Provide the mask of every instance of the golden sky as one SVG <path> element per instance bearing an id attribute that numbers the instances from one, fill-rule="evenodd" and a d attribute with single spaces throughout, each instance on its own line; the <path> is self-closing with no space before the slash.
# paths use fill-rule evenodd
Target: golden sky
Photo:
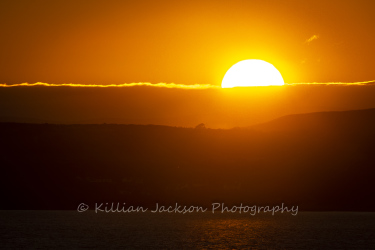
<path id="1" fill-rule="evenodd" d="M 1 0 L 0 8 L 0 121 L 30 121 L 68 123 L 120 123 L 155 124 L 192 127 L 202 122 L 213 128 L 226 128 L 249 125 L 270 120 L 286 114 L 371 108 L 375 108 L 375 70 L 375 25 L 375 1 L 320 0 L 292 1 L 259 0 L 249 1 L 85 1 L 81 0 L 31 1 L 15 1 Z M 288 86 L 236 89 L 219 89 L 225 73 L 233 64 L 245 59 L 261 59 L 273 64 L 281 73 Z"/>
<path id="2" fill-rule="evenodd" d="M 271 63 L 281 72 L 286 83 L 315 82 L 353 82 L 374 80 L 375 40 L 374 16 L 375 2 L 370 0 L 287 1 L 201 1 L 37 1 L 14 1 L 2 0 L 0 4 L 0 56 L 0 83 L 15 84 L 30 82 L 89 84 L 118 84 L 138 82 L 186 84 L 204 84 L 219 85 L 227 69 L 238 61 L 246 59 L 261 59 Z"/>

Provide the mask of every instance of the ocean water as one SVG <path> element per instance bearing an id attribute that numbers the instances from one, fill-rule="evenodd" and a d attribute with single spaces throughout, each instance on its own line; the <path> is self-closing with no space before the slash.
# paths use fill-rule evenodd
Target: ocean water
<path id="1" fill-rule="evenodd" d="M 72 249 L 83 248 L 106 249 L 112 248 L 125 249 L 143 249 L 147 248 L 156 249 L 240 249 L 244 248 L 253 249 L 375 249 L 375 213 L 333 212 L 300 212 L 295 216 L 288 214 L 258 214 L 254 216 L 247 214 L 230 214 L 194 213 L 190 214 L 140 213 L 96 213 L 92 210 L 81 213 L 74 211 L 0 211 L 0 248 L 5 249 Z"/>

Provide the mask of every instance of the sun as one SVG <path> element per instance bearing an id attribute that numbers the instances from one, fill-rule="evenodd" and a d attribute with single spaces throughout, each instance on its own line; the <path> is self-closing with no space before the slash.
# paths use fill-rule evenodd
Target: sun
<path id="1" fill-rule="evenodd" d="M 226 73 L 222 81 L 222 88 L 242 87 L 257 86 L 277 86 L 284 85 L 284 81 L 279 71 L 271 64 L 262 60 L 254 59 L 250 59 L 241 61 L 233 65 Z"/>

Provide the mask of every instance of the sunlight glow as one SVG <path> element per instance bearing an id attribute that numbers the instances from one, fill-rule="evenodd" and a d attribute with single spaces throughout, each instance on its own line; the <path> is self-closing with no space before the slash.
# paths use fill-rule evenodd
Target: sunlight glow
<path id="1" fill-rule="evenodd" d="M 254 59 L 249 60 L 244 60 L 237 63 L 232 66 L 226 73 L 222 81 L 222 88 L 242 87 L 257 86 L 279 86 L 284 85 L 284 81 L 279 71 L 271 64 L 267 62 L 260 60 Z"/>

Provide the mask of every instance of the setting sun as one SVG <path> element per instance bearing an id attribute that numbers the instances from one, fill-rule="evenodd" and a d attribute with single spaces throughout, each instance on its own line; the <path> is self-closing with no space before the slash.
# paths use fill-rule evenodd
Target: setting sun
<path id="1" fill-rule="evenodd" d="M 250 60 L 244 60 L 237 63 L 232 66 L 226 73 L 223 79 L 222 84 L 222 88 L 242 87 L 257 86 L 277 86 L 284 85 L 284 81 L 279 71 L 271 64 L 267 62 L 260 60 L 252 59 Z"/>

